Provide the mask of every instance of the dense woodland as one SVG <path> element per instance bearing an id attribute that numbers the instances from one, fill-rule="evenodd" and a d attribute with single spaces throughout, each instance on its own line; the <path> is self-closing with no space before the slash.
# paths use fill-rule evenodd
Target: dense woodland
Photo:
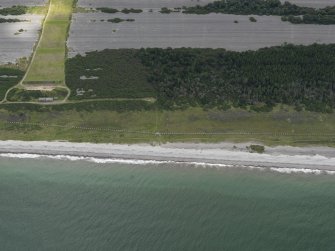
<path id="1" fill-rule="evenodd" d="M 301 7 L 286 1 L 284 4 L 279 0 L 221 0 L 219 1 L 215 1 L 204 6 L 186 7 L 184 8 L 183 13 L 190 14 L 198 14 L 221 13 L 243 15 L 273 15 L 282 16 L 284 21 L 288 21 L 297 24 L 301 23 L 314 24 L 335 24 L 335 6 L 318 9 L 307 7 Z"/>
<path id="2" fill-rule="evenodd" d="M 4 8 L 0 9 L 0 15 L 5 15 L 3 16 L 10 15 L 22 15 L 27 13 L 28 7 L 24 6 L 11 6 L 13 7 Z"/>
<path id="3" fill-rule="evenodd" d="M 149 82 L 157 89 L 159 102 L 165 107 L 196 105 L 222 107 L 226 107 L 231 104 L 235 106 L 244 107 L 250 105 L 256 108 L 266 109 L 277 103 L 295 105 L 299 110 L 303 107 L 309 110 L 318 111 L 329 111 L 335 107 L 335 45 L 322 45 L 300 46 L 287 45 L 262 49 L 257 51 L 233 52 L 222 49 L 140 49 L 139 56 L 142 61 L 150 70 Z"/>
<path id="4" fill-rule="evenodd" d="M 215 107 L 222 108 L 250 106 L 253 110 L 264 111 L 271 110 L 274 104 L 281 103 L 295 106 L 298 110 L 305 109 L 314 111 L 327 112 L 335 108 L 335 45 L 316 45 L 302 46 L 286 45 L 262 49 L 255 51 L 237 52 L 227 51 L 223 49 L 193 49 L 189 48 L 173 49 L 111 50 L 105 50 L 101 52 L 91 52 L 86 57 L 78 56 L 67 61 L 67 83 L 75 95 L 77 88 L 93 89 L 97 97 L 128 97 L 126 98 L 157 96 L 159 105 L 163 108 L 185 108 L 189 106 Z M 81 75 L 90 75 L 99 76 L 100 80 L 80 80 Z M 90 93 L 86 96 L 74 96 L 71 98 L 90 98 Z M 91 69 L 96 69 L 96 73 L 90 73 Z"/>

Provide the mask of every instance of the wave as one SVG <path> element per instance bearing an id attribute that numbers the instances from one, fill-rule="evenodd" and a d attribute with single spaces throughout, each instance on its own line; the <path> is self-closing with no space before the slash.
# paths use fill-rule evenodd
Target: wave
<path id="1" fill-rule="evenodd" d="M 17 153 L 1 153 L 0 157 L 6 158 L 27 159 L 49 159 L 69 161 L 85 161 L 100 164 L 118 164 L 141 165 L 153 165 L 172 164 L 192 166 L 198 168 L 200 167 L 205 168 L 218 168 L 216 169 L 225 168 L 241 168 L 253 170 L 258 170 L 263 171 L 268 170 L 279 173 L 284 174 L 292 174 L 296 173 L 305 174 L 321 175 L 322 174 L 335 175 L 335 171 L 329 170 L 314 169 L 304 168 L 294 168 L 272 167 L 267 167 L 247 165 L 241 165 L 223 164 L 200 162 L 193 162 L 171 161 L 149 160 L 132 159 L 110 158 L 106 158 L 86 157 L 82 156 L 60 155 L 43 155 L 39 154 Z"/>

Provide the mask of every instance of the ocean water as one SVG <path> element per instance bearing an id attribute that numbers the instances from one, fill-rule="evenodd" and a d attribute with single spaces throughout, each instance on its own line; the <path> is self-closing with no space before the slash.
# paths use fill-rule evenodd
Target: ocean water
<path id="1" fill-rule="evenodd" d="M 335 250 L 335 175 L 316 172 L 312 173 L 282 173 L 260 169 L 220 167 L 166 163 L 128 163 L 96 161 L 42 158 L 31 156 L 27 159 L 0 157 L 0 250 L 158 250 Z"/>

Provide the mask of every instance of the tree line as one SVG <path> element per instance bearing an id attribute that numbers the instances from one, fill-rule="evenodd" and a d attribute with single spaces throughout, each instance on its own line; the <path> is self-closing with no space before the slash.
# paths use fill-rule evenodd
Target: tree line
<path id="1" fill-rule="evenodd" d="M 0 9 L 0 15 L 5 15 L 3 16 L 12 15 L 22 15 L 27 13 L 28 9 L 28 7 L 26 6 L 16 5 L 14 6 Z"/>
<path id="2" fill-rule="evenodd" d="M 305 23 L 308 24 L 335 24 L 335 6 L 331 6 L 320 9 L 298 6 L 287 1 L 283 3 L 279 0 L 218 0 L 203 6 L 198 5 L 193 7 L 184 7 L 183 13 L 190 14 L 199 14 L 220 13 L 242 15 L 271 15 L 282 16 L 282 21 L 288 21 L 295 24 Z"/>

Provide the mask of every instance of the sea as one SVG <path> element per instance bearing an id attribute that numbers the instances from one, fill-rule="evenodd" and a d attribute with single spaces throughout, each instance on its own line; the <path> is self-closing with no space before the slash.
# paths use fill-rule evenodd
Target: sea
<path id="1" fill-rule="evenodd" d="M 65 156 L 49 156 L 0 154 L 0 251 L 15 250 L 154 250 L 272 250 L 335 250 L 335 175 L 330 172 L 277 169 L 266 169 L 250 166 L 208 165 L 201 163 L 186 163 L 84 158 Z"/>

